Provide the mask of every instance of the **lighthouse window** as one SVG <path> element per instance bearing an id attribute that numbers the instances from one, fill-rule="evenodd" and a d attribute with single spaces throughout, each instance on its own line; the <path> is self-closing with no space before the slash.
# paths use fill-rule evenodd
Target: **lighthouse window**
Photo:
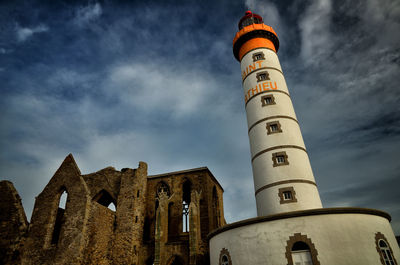
<path id="1" fill-rule="evenodd" d="M 228 250 L 224 248 L 223 248 L 220 253 L 219 261 L 219 265 L 232 265 L 232 261 Z"/>
<path id="2" fill-rule="evenodd" d="M 265 60 L 265 57 L 263 52 L 256 52 L 258 53 L 254 53 L 252 56 L 254 62 L 257 61 L 261 60 Z"/>
<path id="3" fill-rule="evenodd" d="M 276 159 L 278 164 L 281 164 L 285 162 L 285 157 L 283 156 L 277 156 Z"/>
<path id="4" fill-rule="evenodd" d="M 382 233 L 378 232 L 377 234 L 376 232 L 375 239 L 377 248 L 376 248 L 380 256 L 381 263 L 385 265 L 396 265 L 397 263 L 393 255 L 393 254 L 392 250 L 385 237 Z"/>
<path id="5" fill-rule="evenodd" d="M 265 81 L 266 80 L 270 80 L 269 75 L 269 73 L 267 71 L 263 71 L 265 72 L 257 73 L 256 78 L 257 78 L 257 82 Z"/>
<path id="6" fill-rule="evenodd" d="M 288 161 L 288 157 L 286 153 L 287 152 L 280 152 L 276 153 L 273 153 L 272 155 L 273 167 L 281 166 L 290 164 L 289 163 Z"/>
<path id="7" fill-rule="evenodd" d="M 291 200 L 292 199 L 292 195 L 291 191 L 287 191 L 283 192 L 283 194 L 284 200 Z"/>
<path id="8" fill-rule="evenodd" d="M 280 188 L 278 194 L 278 195 L 280 199 L 280 204 L 284 204 L 288 203 L 297 202 L 296 196 L 296 193 L 293 187 L 287 187 L 283 188 Z"/>
<path id="9" fill-rule="evenodd" d="M 223 255 L 222 258 L 222 265 L 229 265 L 229 263 L 228 259 L 226 255 Z"/>
<path id="10" fill-rule="evenodd" d="M 270 122 L 266 124 L 267 134 L 271 134 L 278 133 L 282 132 L 281 126 L 279 122 L 280 121 L 273 121 L 275 122 Z"/>
<path id="11" fill-rule="evenodd" d="M 270 94 L 271 95 L 266 95 L 262 97 L 261 96 L 262 107 L 270 105 L 272 105 L 276 104 L 275 101 L 275 100 L 274 96 Z"/>

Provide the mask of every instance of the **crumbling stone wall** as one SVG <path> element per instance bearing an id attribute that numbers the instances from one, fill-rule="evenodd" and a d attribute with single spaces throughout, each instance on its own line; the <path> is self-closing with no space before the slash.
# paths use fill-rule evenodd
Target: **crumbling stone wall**
<path id="1" fill-rule="evenodd" d="M 115 212 L 97 203 L 93 203 L 91 209 L 90 218 L 88 224 L 88 245 L 85 251 L 85 264 L 92 264 L 107 265 L 112 264 L 110 258 L 113 248 L 114 233 L 115 217 Z"/>
<path id="2" fill-rule="evenodd" d="M 35 204 L 30 223 L 28 235 L 23 251 L 22 264 L 83 264 L 83 250 L 87 243 L 87 224 L 89 217 L 91 203 L 89 190 L 72 156 L 68 155 L 60 167 L 43 190 L 36 199 Z M 52 242 L 60 197 L 64 190 L 68 195 L 63 223 L 61 228 L 58 242 Z"/>
<path id="3" fill-rule="evenodd" d="M 17 192 L 12 183 L 8 181 L 0 181 L 0 253 L 0 264 L 8 265 L 15 264 L 20 264 L 20 249 L 27 231 L 28 224 L 20 197 Z"/>
<path id="4" fill-rule="evenodd" d="M 0 189 L 8 189 L 9 204 L 6 199 L 1 207 L 12 207 L 12 214 L 3 218 L 1 229 L 10 224 L 18 224 L 14 232 L 10 230 L 11 243 L 0 241 L 7 248 L 6 259 L 15 253 L 21 264 L 125 264 L 134 265 L 209 264 L 207 234 L 212 230 L 224 224 L 222 201 L 222 188 L 207 168 L 201 168 L 152 176 L 147 176 L 147 164 L 141 161 L 137 169 L 123 169 L 119 171 L 111 167 L 86 175 L 82 175 L 72 156 L 69 154 L 44 189 L 36 199 L 31 221 L 24 245 L 20 247 L 24 234 L 27 230 L 27 222 L 18 195 L 9 182 L 1 186 Z M 188 217 L 190 231 L 183 231 L 183 195 L 190 213 Z M 60 196 L 64 191 L 68 194 L 65 209 L 59 208 Z M 191 188 L 183 190 L 184 184 Z M 114 203 L 115 209 L 107 207 Z"/>
<path id="5" fill-rule="evenodd" d="M 141 259 L 143 265 L 149 255 L 146 253 L 157 253 L 159 248 L 160 253 L 160 260 L 154 259 L 161 265 L 169 265 L 178 259 L 183 264 L 209 264 L 207 234 L 214 229 L 225 224 L 222 200 L 223 190 L 210 171 L 206 168 L 198 168 L 200 169 L 187 170 L 151 176 L 148 177 L 146 220 L 150 220 L 143 234 L 149 234 L 149 240 L 144 241 L 145 254 Z M 183 232 L 183 207 L 182 203 L 183 197 L 183 184 L 188 181 L 191 183 L 191 197 L 196 198 L 196 202 L 191 204 L 193 214 L 192 218 L 188 217 L 191 221 L 189 232 Z M 159 242 L 155 242 L 156 238 L 155 231 L 157 231 L 155 215 L 160 203 L 159 197 L 157 194 L 157 188 L 161 183 L 165 183 L 169 189 L 169 196 L 168 201 L 163 210 L 159 210 L 161 220 L 160 225 L 161 229 Z M 218 196 L 219 208 L 215 211 L 213 208 L 213 189 L 215 189 Z M 214 222 L 213 214 L 217 211 L 218 224 Z"/>
<path id="6" fill-rule="evenodd" d="M 142 244 L 142 240 L 145 206 L 143 197 L 146 197 L 147 179 L 147 164 L 141 161 L 137 170 L 127 169 L 122 172 L 120 190 L 117 203 L 118 207 L 116 215 L 116 220 L 117 224 L 115 232 L 115 236 L 113 255 L 113 260 L 115 264 L 138 264 L 138 254 Z"/>

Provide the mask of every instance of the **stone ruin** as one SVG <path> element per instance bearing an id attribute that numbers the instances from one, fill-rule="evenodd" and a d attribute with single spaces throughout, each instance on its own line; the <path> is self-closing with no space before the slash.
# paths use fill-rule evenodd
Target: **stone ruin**
<path id="1" fill-rule="evenodd" d="M 28 223 L 19 195 L 10 181 L 0 181 L 0 264 L 112 264 L 145 265 L 209 264 L 209 257 L 207 236 L 209 232 L 225 224 L 223 212 L 223 189 L 209 170 L 205 167 L 151 176 L 147 176 L 147 164 L 141 161 L 136 169 L 125 168 L 120 171 L 110 167 L 83 176 L 70 153 L 66 158 L 44 189 L 36 198 L 35 204 L 30 223 Z"/>

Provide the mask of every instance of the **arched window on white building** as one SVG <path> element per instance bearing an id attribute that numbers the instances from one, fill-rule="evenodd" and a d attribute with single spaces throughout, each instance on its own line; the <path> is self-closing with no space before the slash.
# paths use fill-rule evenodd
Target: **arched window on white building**
<path id="1" fill-rule="evenodd" d="M 223 248 L 220 253 L 219 260 L 219 261 L 218 265 L 232 265 L 232 261 L 228 250 L 224 248 Z"/>
<path id="2" fill-rule="evenodd" d="M 221 259 L 221 265 L 229 265 L 229 261 L 227 256 L 225 255 L 223 255 Z"/>
<path id="3" fill-rule="evenodd" d="M 296 265 L 311 265 L 313 264 L 312 259 L 310 248 L 305 242 L 299 241 L 295 243 L 294 244 L 292 248 L 292 256 L 293 264 Z"/>
<path id="4" fill-rule="evenodd" d="M 393 257 L 390 249 L 387 243 L 382 239 L 378 243 L 381 254 L 381 258 L 382 257 L 385 263 L 385 265 L 396 265 L 395 261 Z"/>
<path id="5" fill-rule="evenodd" d="M 393 255 L 393 252 L 389 243 L 385 236 L 381 233 L 379 232 L 375 234 L 375 239 L 376 249 L 379 254 L 380 258 L 381 264 L 386 265 L 399 265 Z"/>

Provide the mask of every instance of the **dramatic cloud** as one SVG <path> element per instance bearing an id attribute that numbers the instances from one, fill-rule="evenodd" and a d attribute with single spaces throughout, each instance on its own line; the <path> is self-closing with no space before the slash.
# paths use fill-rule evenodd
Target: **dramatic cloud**
<path id="1" fill-rule="evenodd" d="M 35 198 L 44 187 L 67 154 L 72 152 L 83 174 L 109 166 L 118 169 L 137 166 L 138 160 L 149 163 L 149 175 L 204 166 L 208 166 L 223 187 L 225 215 L 229 223 L 256 215 L 249 146 L 239 63 L 233 58 L 231 45 L 239 20 L 247 8 L 263 16 L 266 23 L 272 26 L 279 36 L 280 46 L 278 53 L 303 134 L 324 207 L 349 206 L 372 207 L 391 213 L 396 234 L 400 234 L 400 202 L 395 189 L 400 183 L 398 160 L 400 153 L 400 82 L 398 76 L 400 68 L 400 30 L 400 2 L 395 0 L 362 0 L 268 1 L 248 0 L 241 2 L 220 0 L 201 2 L 187 1 L 173 5 L 164 1 L 154 2 L 132 1 L 125 3 L 104 2 L 43 4 L 39 1 L 18 1 L 0 4 L 0 77 L 2 81 L 0 103 L 0 176 L 13 181 L 22 198 L 29 219 Z"/>
<path id="2" fill-rule="evenodd" d="M 142 63 L 136 63 L 118 66 L 111 70 L 110 85 L 113 84 L 115 89 L 108 92 L 115 93 L 121 96 L 121 100 L 128 104 L 132 104 L 144 111 L 165 111 L 179 116 L 184 115 L 189 115 L 199 110 L 200 106 L 206 106 L 207 102 L 212 99 L 213 92 L 217 87 L 213 78 L 207 74 L 203 74 L 198 70 L 192 72 L 186 69 L 173 69 L 167 66 L 163 66 L 154 61 L 150 64 Z M 155 106 L 149 110 L 149 105 Z"/>
<path id="3" fill-rule="evenodd" d="M 318 60 L 318 62 L 324 61 L 330 52 L 332 41 L 329 30 L 331 18 L 331 13 L 332 9 L 330 0 L 316 0 L 308 7 L 303 15 L 303 18 L 299 22 L 301 33 L 301 58 L 304 63 L 310 64 L 317 63 L 314 61 Z"/>
<path id="4" fill-rule="evenodd" d="M 49 30 L 49 28 L 45 25 L 39 25 L 35 27 L 31 28 L 25 27 L 20 27 L 18 24 L 16 27 L 16 35 L 17 39 L 19 42 L 23 42 L 27 40 L 33 36 L 35 34 L 45 32 Z M 3 47 L 2 51 L 5 51 L 1 53 L 6 53 L 6 51 L 4 48 Z"/>
<path id="5" fill-rule="evenodd" d="M 95 20 L 102 15 L 102 8 L 100 4 L 98 3 L 94 3 L 96 4 L 89 4 L 88 6 L 80 7 L 76 10 L 76 14 L 73 22 L 79 26 L 83 26 L 88 23 Z"/>

